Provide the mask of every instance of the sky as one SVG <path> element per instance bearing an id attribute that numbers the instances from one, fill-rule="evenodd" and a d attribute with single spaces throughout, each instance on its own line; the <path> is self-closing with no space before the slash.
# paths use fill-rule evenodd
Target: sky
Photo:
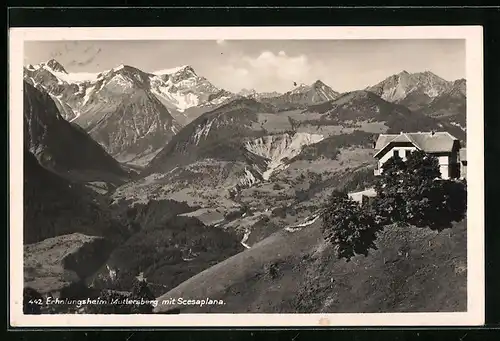
<path id="1" fill-rule="evenodd" d="M 30 41 L 25 43 L 24 52 L 24 64 L 37 64 L 53 58 L 62 64 L 68 72 L 101 72 L 123 64 L 133 66 L 147 72 L 171 68 L 183 65 L 191 65 L 199 76 L 205 77 L 216 86 L 236 93 L 244 88 L 264 92 L 276 91 L 285 92 L 293 89 L 295 83 L 310 84 L 319 79 L 337 91 L 342 92 L 362 89 L 375 84 L 389 76 L 405 70 L 411 73 L 416 72 L 430 71 L 447 80 L 454 80 L 465 77 L 465 40 L 407 40 L 186 40 L 152 41 Z"/>

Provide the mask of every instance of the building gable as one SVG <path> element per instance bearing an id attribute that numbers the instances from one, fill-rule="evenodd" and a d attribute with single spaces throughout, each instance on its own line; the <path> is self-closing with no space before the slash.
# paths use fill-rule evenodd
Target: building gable
<path id="1" fill-rule="evenodd" d="M 399 147 L 414 147 L 418 149 L 420 149 L 418 147 L 414 145 L 411 141 L 401 142 L 395 142 L 391 141 L 391 142 L 387 144 L 384 148 L 376 152 L 377 153 L 373 156 L 376 158 L 380 158 L 387 154 L 388 153 L 393 149 Z"/>

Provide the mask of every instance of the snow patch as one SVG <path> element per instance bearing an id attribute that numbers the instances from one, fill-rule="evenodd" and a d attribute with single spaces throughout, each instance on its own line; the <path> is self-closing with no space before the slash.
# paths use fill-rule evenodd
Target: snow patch
<path id="1" fill-rule="evenodd" d="M 126 79 L 121 74 L 117 74 L 119 75 L 114 76 L 108 84 L 112 84 L 125 89 L 129 89 L 133 87 L 132 86 L 131 82 Z"/>
<path id="2" fill-rule="evenodd" d="M 251 186 L 258 182 L 258 180 L 259 179 L 255 178 L 254 174 L 245 167 L 245 172 L 244 176 L 240 179 L 240 182 L 242 185 L 250 187 Z"/>
<path id="3" fill-rule="evenodd" d="M 32 82 L 34 87 L 37 87 L 38 83 L 35 81 L 33 77 L 29 77 Z"/>
<path id="4" fill-rule="evenodd" d="M 251 233 L 252 232 L 248 229 L 247 228 L 244 234 L 243 238 L 240 243 L 246 248 L 248 249 L 252 248 L 247 244 L 246 243 L 246 242 L 248 239 Z"/>
<path id="5" fill-rule="evenodd" d="M 113 269 L 108 266 L 110 265 L 106 265 L 106 267 L 108 271 L 109 277 L 111 280 L 112 281 L 116 280 L 116 274 L 117 276 L 116 270 Z"/>
<path id="6" fill-rule="evenodd" d="M 207 137 L 209 133 L 213 123 L 216 120 L 214 119 L 202 126 L 198 126 L 194 136 L 195 144 L 198 145 L 201 139 L 201 138 L 205 138 Z"/>
<path id="7" fill-rule="evenodd" d="M 82 106 L 86 104 L 90 98 L 91 93 L 92 95 L 93 90 L 95 90 L 95 85 L 94 87 L 90 87 L 85 89 L 85 93 L 84 98 L 82 105 Z"/>
<path id="8" fill-rule="evenodd" d="M 168 102 L 178 110 L 178 111 L 183 112 L 188 109 L 192 107 L 200 105 L 200 98 L 197 94 L 190 92 L 184 93 L 177 91 L 172 91 L 172 85 L 168 86 L 163 85 L 159 85 L 152 89 L 153 94 Z"/>
<path id="9" fill-rule="evenodd" d="M 459 123 L 455 122 L 450 122 L 451 125 L 458 127 L 461 129 L 462 129 L 462 131 L 466 132 L 466 127 L 461 126 Z"/>
<path id="10" fill-rule="evenodd" d="M 335 99 L 335 95 L 328 91 L 327 91 L 328 89 L 323 86 L 317 88 L 318 93 L 325 99 L 328 100 L 333 100 Z"/>
<path id="11" fill-rule="evenodd" d="M 184 65 L 182 66 L 166 69 L 154 71 L 153 70 L 152 74 L 157 75 L 170 75 L 178 72 L 188 67 L 188 65 Z"/>
<path id="12" fill-rule="evenodd" d="M 80 117 L 81 113 L 80 111 L 73 109 L 73 111 L 75 115 L 72 119 L 69 120 L 69 122 L 73 122 L 74 121 L 78 118 Z"/>
<path id="13" fill-rule="evenodd" d="M 387 89 L 384 89 L 384 91 L 381 96 L 381 98 L 387 101 L 392 102 L 400 100 L 406 97 L 407 93 L 404 89 L 403 87 L 398 84 L 398 85 L 392 87 Z"/>
<path id="14" fill-rule="evenodd" d="M 439 91 L 435 88 L 431 88 L 424 92 L 426 95 L 432 98 L 437 97 L 439 95 Z"/>

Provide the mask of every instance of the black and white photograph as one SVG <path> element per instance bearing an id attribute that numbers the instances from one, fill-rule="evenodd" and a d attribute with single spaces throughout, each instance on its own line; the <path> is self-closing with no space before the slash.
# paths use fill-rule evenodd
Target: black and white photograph
<path id="1" fill-rule="evenodd" d="M 11 31 L 10 88 L 11 311 L 11 324 L 36 326 L 64 324 L 85 325 L 244 325 L 445 325 L 482 323 L 484 310 L 482 44 L 481 27 L 455 27 L 315 28 L 176 28 L 98 29 L 20 29 Z"/>

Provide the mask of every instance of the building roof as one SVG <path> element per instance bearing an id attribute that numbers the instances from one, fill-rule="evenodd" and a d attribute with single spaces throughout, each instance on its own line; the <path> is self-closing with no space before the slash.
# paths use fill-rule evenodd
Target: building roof
<path id="1" fill-rule="evenodd" d="M 417 148 L 426 152 L 431 153 L 448 152 L 452 151 L 454 144 L 459 140 L 447 132 L 418 132 L 416 133 L 384 134 L 379 135 L 375 145 L 376 155 L 392 143 L 396 143 L 407 142 L 412 144 Z"/>

